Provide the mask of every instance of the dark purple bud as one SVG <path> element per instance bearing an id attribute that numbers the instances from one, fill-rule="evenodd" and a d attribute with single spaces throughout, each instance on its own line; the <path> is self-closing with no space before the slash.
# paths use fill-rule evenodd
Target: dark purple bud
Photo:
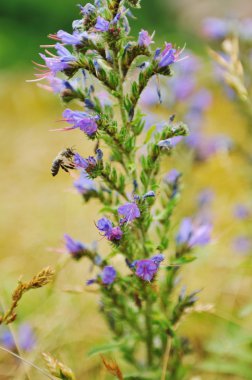
<path id="1" fill-rule="evenodd" d="M 147 193 L 143 195 L 143 199 L 150 198 L 151 197 L 155 197 L 155 192 L 154 191 L 151 191 L 147 192 Z"/>
<path id="2" fill-rule="evenodd" d="M 97 282 L 97 279 L 90 279 L 86 281 L 86 285 L 88 286 L 93 284 Z"/>
<path id="3" fill-rule="evenodd" d="M 98 148 L 96 151 L 96 157 L 97 161 L 101 161 L 103 158 L 103 154 L 102 150 Z"/>
<path id="4" fill-rule="evenodd" d="M 84 101 L 86 107 L 90 109 L 94 109 L 95 105 L 94 104 L 90 99 L 86 98 Z"/>

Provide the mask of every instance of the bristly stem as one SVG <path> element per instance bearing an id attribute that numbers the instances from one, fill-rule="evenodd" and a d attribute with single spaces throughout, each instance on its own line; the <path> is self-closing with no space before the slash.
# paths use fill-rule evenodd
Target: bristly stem
<path id="1" fill-rule="evenodd" d="M 146 332 L 146 347 L 147 361 L 147 365 L 148 367 L 152 366 L 153 358 L 153 339 L 152 322 L 151 317 L 152 319 L 152 304 L 148 293 L 148 289 L 147 288 L 146 295 L 146 308 L 145 312 Z"/>

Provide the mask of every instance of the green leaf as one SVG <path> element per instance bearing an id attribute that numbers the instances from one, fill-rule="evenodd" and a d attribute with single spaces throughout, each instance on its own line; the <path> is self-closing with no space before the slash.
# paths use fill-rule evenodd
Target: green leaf
<path id="1" fill-rule="evenodd" d="M 115 342 L 107 344 L 97 346 L 92 349 L 88 352 L 88 356 L 91 357 L 100 354 L 102 354 L 119 350 L 124 343 L 124 341 L 119 341 L 121 342 Z"/>
<path id="2" fill-rule="evenodd" d="M 146 138 L 145 139 L 144 144 L 148 143 L 151 138 L 153 133 L 154 133 L 156 129 L 156 125 L 153 125 L 153 127 L 152 125 L 146 134 Z"/>
<path id="3" fill-rule="evenodd" d="M 174 260 L 171 264 L 174 265 L 181 265 L 189 263 L 195 260 L 196 258 L 195 256 L 187 255 L 182 257 L 181 257 Z"/>

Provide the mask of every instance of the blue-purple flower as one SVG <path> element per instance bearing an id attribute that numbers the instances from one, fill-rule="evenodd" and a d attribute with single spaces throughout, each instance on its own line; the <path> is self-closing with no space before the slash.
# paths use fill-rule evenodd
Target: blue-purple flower
<path id="1" fill-rule="evenodd" d="M 158 269 L 158 267 L 152 260 L 148 259 L 145 259 L 137 261 L 136 266 L 136 270 L 135 274 L 143 280 L 146 281 L 150 282 L 152 280 L 156 273 Z"/>
<path id="2" fill-rule="evenodd" d="M 135 268 L 135 274 L 143 280 L 148 282 L 152 281 L 157 272 L 159 268 L 160 263 L 164 260 L 164 258 L 163 254 L 158 254 L 149 259 L 144 259 L 135 261 L 130 267 Z"/>
<path id="3" fill-rule="evenodd" d="M 139 34 L 138 43 L 139 46 L 143 47 L 147 47 L 151 44 L 153 43 L 152 36 L 149 35 L 148 31 L 146 31 L 142 29 Z"/>
<path id="4" fill-rule="evenodd" d="M 198 205 L 201 209 L 202 208 L 206 206 L 209 206 L 212 202 L 214 197 L 214 193 L 212 189 L 208 188 L 207 188 L 203 190 L 198 194 Z"/>
<path id="5" fill-rule="evenodd" d="M 210 223 L 206 222 L 202 223 L 198 223 L 190 218 L 184 218 L 181 223 L 179 230 L 179 231 L 176 237 L 176 241 L 178 245 L 185 245 L 189 248 L 192 248 L 198 245 L 205 245 L 210 242 L 211 238 L 212 226 Z"/>
<path id="6" fill-rule="evenodd" d="M 170 185 L 172 185 L 177 182 L 178 178 L 182 177 L 181 176 L 181 173 L 176 169 L 172 169 L 165 175 L 164 180 L 164 181 Z"/>
<path id="7" fill-rule="evenodd" d="M 76 31 L 72 34 L 69 33 L 62 30 L 59 30 L 57 33 L 57 38 L 63 43 L 69 45 L 80 45 L 83 41 L 84 39 L 88 39 L 89 37 L 88 33 L 86 32 L 84 32 L 80 33 Z"/>
<path id="8" fill-rule="evenodd" d="M 140 211 L 136 203 L 132 202 L 133 203 L 128 202 L 118 208 L 118 213 L 124 217 L 122 222 L 131 222 L 137 218 L 141 217 L 140 216 Z"/>
<path id="9" fill-rule="evenodd" d="M 18 345 L 22 350 L 26 351 L 30 351 L 34 346 L 36 342 L 36 339 L 33 331 L 31 327 L 28 323 L 24 323 L 19 326 L 17 333 L 17 341 Z M 9 329 L 4 329 L 4 330 L 0 332 L 0 341 L 6 348 L 10 350 L 14 350 L 16 349 L 16 345 L 14 340 L 12 334 Z"/>
<path id="10" fill-rule="evenodd" d="M 115 281 L 117 273 L 113 266 L 105 266 L 102 271 L 96 278 L 90 279 L 86 282 L 86 285 L 91 285 L 95 283 L 101 283 L 104 285 L 110 285 Z"/>
<path id="11" fill-rule="evenodd" d="M 93 192 L 97 191 L 97 189 L 94 181 L 89 178 L 86 172 L 82 171 L 84 172 L 81 172 L 80 177 L 75 181 L 74 182 L 74 186 L 80 194 L 85 195 L 87 195 Z"/>
<path id="12" fill-rule="evenodd" d="M 243 235 L 239 235 L 241 236 L 237 236 L 233 241 L 233 248 L 236 252 L 240 254 L 245 255 L 249 253 L 252 253 L 252 240 L 250 237 Z"/>
<path id="13" fill-rule="evenodd" d="M 111 22 L 110 22 L 102 17 L 100 16 L 97 17 L 97 19 L 96 23 L 94 27 L 97 31 L 102 32 L 107 32 L 110 28 L 110 27 L 114 25 L 118 22 L 121 17 L 121 13 L 118 13 Z"/>
<path id="14" fill-rule="evenodd" d="M 97 163 L 96 159 L 92 156 L 90 156 L 86 159 L 81 156 L 80 154 L 76 153 L 75 152 L 73 159 L 75 166 L 78 169 L 83 169 L 87 172 L 89 172 L 93 170 L 96 167 Z"/>
<path id="15" fill-rule="evenodd" d="M 108 31 L 110 26 L 110 22 L 104 19 L 103 17 L 99 16 L 98 15 L 97 21 L 95 25 L 95 28 L 97 31 L 104 32 Z"/>
<path id="16" fill-rule="evenodd" d="M 111 221 L 108 219 L 104 217 L 100 219 L 99 219 L 96 225 L 99 231 L 103 232 L 103 236 L 104 236 L 110 241 L 118 241 L 122 238 L 123 234 L 123 233 L 120 227 L 118 226 L 114 227 Z"/>
<path id="17" fill-rule="evenodd" d="M 73 56 L 65 47 L 58 43 L 55 46 L 58 55 L 56 55 L 50 54 L 50 58 L 43 54 L 41 52 L 40 54 L 41 58 L 45 61 L 45 64 L 49 71 L 42 74 L 36 74 L 36 76 L 40 79 L 42 79 L 52 74 L 54 75 L 61 71 L 62 71 L 71 67 L 74 62 L 76 61 L 76 57 Z M 42 67 L 44 66 L 42 65 L 37 65 Z"/>
<path id="18" fill-rule="evenodd" d="M 85 16 L 92 14 L 96 12 L 96 8 L 93 4 L 89 3 L 88 3 L 84 6 L 78 5 L 80 8 L 81 13 Z"/>
<path id="19" fill-rule="evenodd" d="M 99 116 L 93 116 L 85 112 L 78 111 L 74 111 L 70 109 L 66 109 L 63 113 L 64 120 L 70 124 L 73 124 L 73 126 L 64 128 L 57 130 L 61 130 L 66 131 L 78 128 L 89 136 L 93 136 L 96 132 L 98 128 L 97 121 L 99 120 Z"/>
<path id="20" fill-rule="evenodd" d="M 68 252 L 73 258 L 78 259 L 83 256 L 84 253 L 86 249 L 86 247 L 83 243 L 73 239 L 70 235 L 66 234 L 64 236 L 65 242 L 65 246 Z"/>
<path id="21" fill-rule="evenodd" d="M 176 146 L 176 145 L 182 141 L 183 137 L 184 136 L 176 136 L 163 140 L 159 141 L 157 145 L 161 148 L 163 148 L 169 150 Z"/>
<path id="22" fill-rule="evenodd" d="M 248 218 L 251 214 L 250 210 L 249 209 L 246 205 L 241 204 L 237 204 L 234 209 L 234 216 L 238 219 L 243 220 Z"/>
<path id="23" fill-rule="evenodd" d="M 214 17 L 210 18 L 206 18 L 203 23 L 203 33 L 206 37 L 214 39 L 221 39 L 225 37 L 228 33 L 229 31 L 229 27 L 227 21 L 219 18 L 215 18 Z"/>
<path id="24" fill-rule="evenodd" d="M 103 270 L 100 275 L 102 282 L 102 284 L 106 285 L 110 285 L 115 281 L 116 275 L 116 271 L 113 266 L 105 266 Z"/>
<path id="25" fill-rule="evenodd" d="M 171 43 L 166 43 L 165 48 L 162 52 L 161 49 L 157 49 L 155 56 L 155 60 L 158 62 L 158 66 L 161 68 L 167 67 L 176 62 L 179 60 L 179 57 L 182 52 L 182 50 L 178 50 L 174 48 L 173 48 Z"/>

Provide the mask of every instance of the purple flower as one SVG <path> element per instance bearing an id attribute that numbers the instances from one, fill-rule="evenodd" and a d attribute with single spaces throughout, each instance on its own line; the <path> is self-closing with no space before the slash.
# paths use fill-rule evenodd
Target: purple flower
<path id="1" fill-rule="evenodd" d="M 209 108 L 211 105 L 212 101 L 212 97 L 211 93 L 208 90 L 204 89 L 200 89 L 191 99 L 191 107 L 193 111 L 202 112 Z"/>
<path id="2" fill-rule="evenodd" d="M 177 78 L 171 78 L 170 85 L 171 83 L 172 88 L 172 92 L 176 101 L 183 101 L 187 99 L 192 93 L 195 88 L 195 82 L 196 84 L 195 78 L 189 77 L 190 78 L 182 76 L 181 76 Z"/>
<path id="3" fill-rule="evenodd" d="M 62 91 L 66 89 L 65 82 L 64 80 L 59 78 L 52 75 L 48 75 L 46 78 L 47 82 L 48 80 L 48 85 L 40 84 L 39 83 L 39 87 L 41 87 L 49 91 L 53 92 L 57 94 L 62 92 Z"/>
<path id="4" fill-rule="evenodd" d="M 81 13 L 85 16 L 89 15 L 96 12 L 96 7 L 90 3 L 88 3 L 84 6 L 78 5 L 80 8 Z"/>
<path id="5" fill-rule="evenodd" d="M 62 42 L 62 43 L 70 45 L 79 45 L 82 43 L 83 39 L 88 39 L 88 33 L 86 32 L 81 33 L 75 32 L 72 34 L 69 33 L 62 30 L 59 30 L 57 33 L 57 38 L 59 38 Z"/>
<path id="6" fill-rule="evenodd" d="M 35 336 L 29 324 L 25 323 L 20 325 L 18 329 L 17 336 L 17 342 L 20 348 L 25 351 L 30 351 L 34 346 L 36 342 Z M 6 348 L 10 350 L 15 350 L 16 346 L 15 342 L 11 333 L 8 329 L 4 329 L 0 334 L 0 341 Z"/>
<path id="7" fill-rule="evenodd" d="M 176 237 L 176 241 L 178 245 L 186 245 L 190 248 L 192 248 L 196 246 L 197 245 L 206 245 L 211 239 L 212 225 L 209 223 L 203 223 L 199 224 L 194 221 L 190 218 L 184 218 L 181 223 L 179 231 L 177 236 Z"/>
<path id="8" fill-rule="evenodd" d="M 77 153 L 75 153 L 73 160 L 76 168 L 80 169 L 84 169 L 88 172 L 92 171 L 92 169 L 94 169 L 97 164 L 96 159 L 92 156 L 90 156 L 86 159 L 85 159 L 80 155 Z"/>
<path id="9" fill-rule="evenodd" d="M 180 176 L 181 178 L 181 173 L 176 169 L 172 169 L 165 175 L 164 180 L 165 182 L 171 185 L 175 183 L 178 179 Z"/>
<path id="10" fill-rule="evenodd" d="M 182 52 L 182 50 L 177 50 L 173 48 L 171 43 L 166 43 L 165 48 L 162 52 L 161 49 L 159 49 L 157 50 L 154 59 L 158 61 L 158 66 L 161 68 L 167 67 L 168 66 L 176 62 L 177 62 L 179 57 Z"/>
<path id="11" fill-rule="evenodd" d="M 58 56 L 52 56 L 48 57 L 41 53 L 40 54 L 41 58 L 44 60 L 46 65 L 50 71 L 51 72 L 47 73 L 40 75 L 36 75 L 41 78 L 47 77 L 49 73 L 51 73 L 54 75 L 60 71 L 70 68 L 72 63 L 76 61 L 76 59 L 65 47 L 58 43 L 55 46 Z"/>
<path id="12" fill-rule="evenodd" d="M 149 35 L 148 32 L 142 29 L 139 34 L 138 42 L 139 46 L 143 47 L 147 47 L 151 44 L 153 43 L 152 36 Z"/>
<path id="13" fill-rule="evenodd" d="M 95 185 L 94 181 L 89 178 L 86 172 L 82 172 L 79 178 L 74 182 L 74 186 L 80 194 L 84 195 L 88 195 L 88 194 L 97 190 Z"/>
<path id="14" fill-rule="evenodd" d="M 98 15 L 97 21 L 95 25 L 95 28 L 97 31 L 104 32 L 108 31 L 110 26 L 110 22 L 104 19 L 103 17 L 99 16 Z"/>
<path id="15" fill-rule="evenodd" d="M 140 211 L 136 203 L 126 203 L 118 208 L 118 212 L 119 214 L 124 216 L 124 218 L 123 222 L 130 222 L 139 217 L 140 217 Z"/>
<path id="16" fill-rule="evenodd" d="M 151 259 L 155 264 L 159 266 L 160 264 L 164 259 L 164 255 L 162 254 L 158 254 L 153 256 L 152 255 Z"/>
<path id="17" fill-rule="evenodd" d="M 184 136 L 174 136 L 176 137 L 167 138 L 169 139 L 159 141 L 157 145 L 162 148 L 168 149 L 168 150 L 174 147 L 180 142 L 182 141 L 183 137 Z"/>
<path id="18" fill-rule="evenodd" d="M 64 235 L 65 242 L 65 246 L 68 252 L 73 258 L 78 259 L 82 257 L 86 249 L 85 245 L 82 243 L 73 239 L 72 237 L 67 234 Z"/>
<path id="19" fill-rule="evenodd" d="M 107 21 L 107 20 L 100 16 L 97 17 L 97 21 L 94 27 L 97 31 L 103 32 L 107 32 L 111 26 L 117 23 L 121 17 L 121 13 L 118 13 L 111 22 Z"/>
<path id="20" fill-rule="evenodd" d="M 114 266 L 105 266 L 101 274 L 100 273 L 101 280 L 102 278 L 102 283 L 105 285 L 110 285 L 115 281 L 116 275 L 116 270 L 112 267 Z"/>
<path id="21" fill-rule="evenodd" d="M 99 231 L 104 232 L 104 236 L 110 241 L 120 240 L 122 238 L 123 234 L 123 233 L 120 227 L 119 226 L 115 227 L 113 227 L 113 225 L 111 221 L 109 219 L 105 218 L 101 218 L 97 223 L 96 225 Z"/>
<path id="22" fill-rule="evenodd" d="M 100 118 L 97 116 L 92 116 L 84 112 L 78 111 L 73 111 L 70 109 L 66 109 L 63 114 L 64 119 L 69 123 L 74 125 L 71 127 L 64 128 L 63 130 L 70 130 L 78 128 L 89 136 L 91 136 L 95 134 L 98 128 L 96 121 Z"/>
<path id="23" fill-rule="evenodd" d="M 107 235 L 108 240 L 112 241 L 116 240 L 120 240 L 122 238 L 123 234 L 123 233 L 120 227 L 118 225 L 117 227 L 113 227 Z"/>
<path id="24" fill-rule="evenodd" d="M 204 206 L 208 205 L 212 202 L 214 197 L 214 193 L 211 189 L 207 188 L 203 190 L 198 194 L 198 204 L 200 208 L 204 207 Z"/>
<path id="25" fill-rule="evenodd" d="M 143 280 L 146 281 L 150 282 L 153 278 L 157 272 L 158 268 L 158 266 L 153 260 L 149 259 L 144 259 L 142 260 L 138 260 L 135 265 L 136 265 L 136 270 L 135 274 Z"/>
<path id="26" fill-rule="evenodd" d="M 128 262 L 127 263 L 130 269 L 135 269 L 135 274 L 142 279 L 146 281 L 151 281 L 159 268 L 160 264 L 164 259 L 164 255 L 162 254 L 158 254 L 153 256 L 149 259 L 135 260 L 132 264 Z"/>
<path id="27" fill-rule="evenodd" d="M 76 168 L 81 169 L 79 168 L 86 169 L 88 166 L 88 161 L 81 156 L 80 154 L 76 153 L 75 152 L 73 160 Z"/>
<path id="28" fill-rule="evenodd" d="M 246 41 L 251 42 L 252 38 L 252 20 L 251 18 L 247 18 L 243 20 L 242 20 L 240 24 L 238 29 L 239 31 L 240 38 Z"/>
<path id="29" fill-rule="evenodd" d="M 250 215 L 250 211 L 248 207 L 242 204 L 237 204 L 235 207 L 234 212 L 234 216 L 238 219 L 242 219 L 240 220 L 247 219 Z"/>
<path id="30" fill-rule="evenodd" d="M 104 217 L 104 218 L 99 219 L 96 225 L 99 231 L 105 232 L 105 233 L 109 231 L 113 228 L 112 222 L 108 219 Z"/>
<path id="31" fill-rule="evenodd" d="M 252 253 L 252 241 L 249 237 L 245 236 L 242 235 L 235 238 L 233 242 L 233 247 L 236 252 L 242 254 L 247 254 L 251 251 Z"/>
<path id="32" fill-rule="evenodd" d="M 218 18 L 208 18 L 204 20 L 203 25 L 203 33 L 206 37 L 214 39 L 220 39 L 224 38 L 227 34 L 229 30 L 228 25 L 226 21 Z"/>
<path id="33" fill-rule="evenodd" d="M 18 336 L 19 344 L 20 348 L 24 350 L 25 351 L 30 351 L 34 346 L 36 341 L 35 336 L 29 324 L 27 323 L 23 323 L 20 327 L 18 331 Z"/>

